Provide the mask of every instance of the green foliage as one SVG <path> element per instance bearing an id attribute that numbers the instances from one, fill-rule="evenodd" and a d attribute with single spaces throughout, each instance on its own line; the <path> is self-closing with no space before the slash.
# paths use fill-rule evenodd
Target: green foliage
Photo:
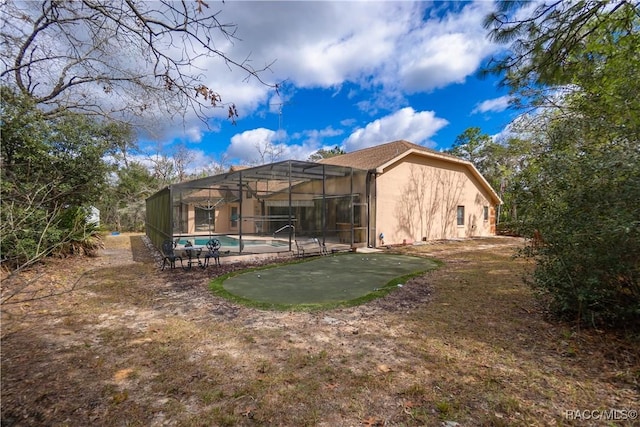
<path id="1" fill-rule="evenodd" d="M 115 173 L 115 180 L 105 192 L 97 206 L 101 209 L 101 220 L 112 229 L 120 231 L 143 231 L 145 218 L 145 199 L 161 188 L 161 184 L 144 165 L 137 162 L 129 162 L 127 166 L 119 167 Z"/>
<path id="2" fill-rule="evenodd" d="M 80 254 L 94 256 L 96 250 L 103 247 L 102 235 L 98 226 L 94 223 L 86 221 L 90 211 L 82 207 L 70 207 L 62 211 L 58 227 L 66 232 L 66 238 L 58 240 L 60 244 L 54 254 L 63 256 L 67 254 Z"/>
<path id="3" fill-rule="evenodd" d="M 328 150 L 324 149 L 321 149 L 310 155 L 308 159 L 309 161 L 316 162 L 322 159 L 333 157 L 338 155 L 347 154 L 344 150 L 337 146 L 333 148 Z"/>
<path id="4" fill-rule="evenodd" d="M 51 203 L 62 204 L 81 205 L 93 202 L 103 191 L 108 167 L 102 158 L 111 147 L 110 135 L 101 124 L 92 121 L 84 116 L 70 114 L 51 120 L 46 120 L 35 108 L 28 98 L 15 96 L 9 89 L 2 88 L 2 144 L 3 180 L 15 183 L 16 187 L 33 184 L 45 187 L 49 191 Z"/>
<path id="5" fill-rule="evenodd" d="M 515 231 L 510 227 L 517 219 L 517 201 L 512 190 L 517 184 L 517 176 L 526 166 L 533 149 L 531 141 L 515 138 L 510 138 L 504 141 L 495 141 L 488 134 L 483 134 L 480 128 L 474 127 L 467 129 L 457 137 L 451 149 L 447 150 L 447 153 L 472 162 L 478 170 L 503 200 L 503 205 L 499 207 L 498 227 L 503 231 Z"/>
<path id="6" fill-rule="evenodd" d="M 548 302 L 556 313 L 595 325 L 640 327 L 640 203 L 640 149 L 637 143 L 632 144 L 625 140 L 597 141 L 579 138 L 579 122 L 561 122 L 553 125 L 550 131 L 548 149 L 542 153 L 528 177 L 528 197 L 521 200 L 522 223 L 520 231 L 531 236 L 535 229 L 544 239 L 528 249 L 528 254 L 535 257 L 537 265 L 532 284 L 534 288 Z"/>
<path id="7" fill-rule="evenodd" d="M 489 18 L 494 27 L 493 38 L 512 43 L 510 53 L 496 62 L 493 71 L 504 72 L 505 81 L 519 97 L 534 106 L 545 106 L 532 121 L 521 127 L 521 138 L 530 142 L 532 149 L 511 181 L 508 189 L 519 211 L 515 224 L 519 233 L 536 237 L 525 253 L 536 260 L 536 269 L 531 281 L 532 286 L 555 313 L 587 325 L 640 329 L 640 184 L 640 85 L 637 76 L 640 65 L 640 15 L 636 4 L 623 2 L 560 2 L 540 7 L 528 18 L 513 20 L 507 19 L 508 5 Z"/>
<path id="8" fill-rule="evenodd" d="M 6 87 L 2 87 L 1 133 L 2 137 L 2 167 L 0 225 L 0 248 L 3 266 L 14 269 L 27 266 L 48 255 L 72 252 L 90 252 L 100 245 L 98 232 L 93 225 L 87 224 L 87 213 L 84 207 L 96 203 L 104 190 L 109 169 L 103 158 L 113 148 L 111 134 L 116 127 L 95 122 L 84 116 L 69 114 L 58 116 L 54 119 L 47 119 L 35 107 L 29 96 L 18 95 Z"/>
<path id="9" fill-rule="evenodd" d="M 489 36 L 496 42 L 510 44 L 508 52 L 493 59 L 484 73 L 494 73 L 503 75 L 503 83 L 511 88 L 515 97 L 513 101 L 525 106 L 531 103 L 537 105 L 551 105 L 557 87 L 573 83 L 573 78 L 577 70 L 583 69 L 585 57 L 595 62 L 602 58 L 594 57 L 593 44 L 602 42 L 603 31 L 613 38 L 622 38 L 637 31 L 638 7 L 636 2 L 620 0 L 582 1 L 558 1 L 540 3 L 524 17 L 518 12 L 521 7 L 531 7 L 532 3 L 520 1 L 503 0 L 498 3 L 496 11 L 485 18 L 485 27 L 489 29 Z"/>
<path id="10" fill-rule="evenodd" d="M 488 135 L 482 133 L 480 127 L 472 127 L 467 129 L 457 137 L 451 149 L 447 150 L 448 153 L 473 163 L 478 167 L 478 163 L 484 158 L 484 152 L 492 142 L 491 137 Z"/>

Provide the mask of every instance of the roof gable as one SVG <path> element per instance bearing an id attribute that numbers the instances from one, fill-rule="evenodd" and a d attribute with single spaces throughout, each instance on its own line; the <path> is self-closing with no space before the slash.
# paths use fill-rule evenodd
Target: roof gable
<path id="1" fill-rule="evenodd" d="M 320 163 L 370 170 L 374 170 L 379 174 L 383 173 L 386 168 L 411 154 L 416 154 L 464 165 L 487 191 L 494 197 L 496 203 L 501 204 L 502 202 L 498 195 L 471 162 L 459 158 L 451 155 L 442 153 L 404 140 L 400 140 L 388 143 L 321 160 Z"/>
<path id="2" fill-rule="evenodd" d="M 438 153 L 428 148 L 403 140 L 396 141 L 359 150 L 349 153 L 320 160 L 320 163 L 342 166 L 347 166 L 366 170 L 375 169 L 411 149 L 433 153 Z"/>

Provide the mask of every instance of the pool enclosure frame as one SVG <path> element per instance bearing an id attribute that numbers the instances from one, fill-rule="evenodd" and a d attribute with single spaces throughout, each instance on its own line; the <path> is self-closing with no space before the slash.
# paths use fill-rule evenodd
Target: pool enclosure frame
<path id="1" fill-rule="evenodd" d="M 288 242 L 288 251 L 293 250 L 296 239 L 316 238 L 324 244 L 333 242 L 351 246 L 375 245 L 375 173 L 366 170 L 304 161 L 287 160 L 270 164 L 230 171 L 226 173 L 171 185 L 163 189 L 146 199 L 146 234 L 154 245 L 160 249 L 163 241 L 219 235 L 231 235 L 239 240 L 238 253 L 252 253 L 242 242 L 247 238 L 260 239 L 268 243 L 270 239 Z"/>

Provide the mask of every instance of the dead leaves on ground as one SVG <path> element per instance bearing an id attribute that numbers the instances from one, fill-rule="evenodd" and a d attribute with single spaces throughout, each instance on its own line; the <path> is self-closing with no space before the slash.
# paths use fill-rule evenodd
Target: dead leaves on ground
<path id="1" fill-rule="evenodd" d="M 370 418 L 363 419 L 361 422 L 363 426 L 369 427 L 382 426 L 384 425 L 384 421 L 380 419 L 373 417 L 368 417 Z"/>

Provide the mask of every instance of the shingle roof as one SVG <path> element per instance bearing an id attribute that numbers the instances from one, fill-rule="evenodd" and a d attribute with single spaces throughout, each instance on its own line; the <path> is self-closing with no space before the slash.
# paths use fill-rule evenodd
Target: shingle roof
<path id="1" fill-rule="evenodd" d="M 437 154 L 443 156 L 452 157 L 428 148 L 403 140 L 391 142 L 341 155 L 320 160 L 320 163 L 351 167 L 368 170 L 376 168 L 383 165 L 403 153 L 412 149 L 432 154 Z"/>
<path id="2" fill-rule="evenodd" d="M 427 155 L 457 163 L 466 165 L 472 173 L 494 198 L 497 203 L 501 204 L 502 202 L 499 196 L 486 180 L 473 165 L 472 163 L 451 155 L 443 153 L 403 140 L 396 141 L 384 144 L 321 160 L 320 163 L 368 170 L 372 170 L 388 166 L 390 162 L 397 158 L 402 158 L 404 153 L 409 151 L 416 152 L 422 152 Z"/>

